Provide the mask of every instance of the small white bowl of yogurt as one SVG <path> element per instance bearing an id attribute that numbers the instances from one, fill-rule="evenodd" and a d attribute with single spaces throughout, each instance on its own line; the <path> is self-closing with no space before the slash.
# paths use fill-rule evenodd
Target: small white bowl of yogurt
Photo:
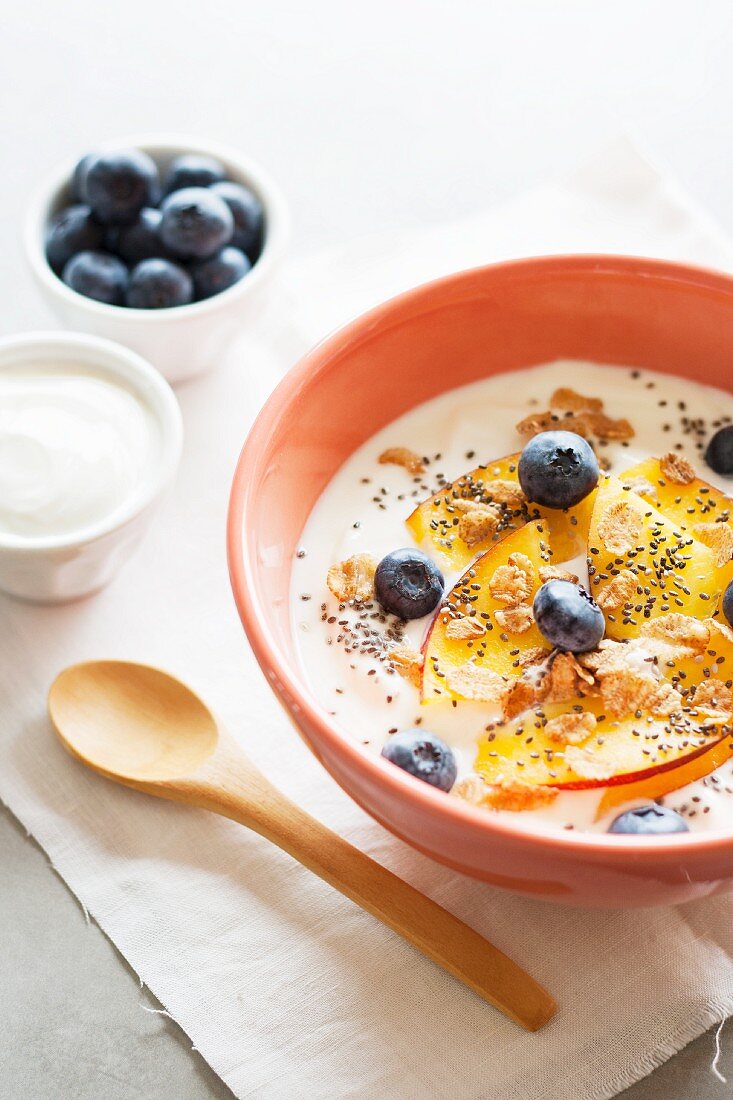
<path id="1" fill-rule="evenodd" d="M 173 391 L 152 366 L 134 352 L 105 339 L 79 334 L 54 332 L 21 335 L 0 340 L 0 591 L 34 602 L 63 602 L 89 595 L 109 582 L 141 541 L 162 495 L 174 479 L 182 448 L 182 419 Z"/>

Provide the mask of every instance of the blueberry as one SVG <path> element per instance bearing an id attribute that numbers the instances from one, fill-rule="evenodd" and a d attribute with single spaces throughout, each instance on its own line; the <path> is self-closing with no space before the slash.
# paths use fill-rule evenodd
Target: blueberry
<path id="1" fill-rule="evenodd" d="M 125 298 L 126 304 L 132 308 L 145 309 L 158 309 L 186 305 L 193 300 L 193 283 L 190 275 L 179 265 L 162 258 L 150 258 L 142 261 L 132 270 Z"/>
<path id="2" fill-rule="evenodd" d="M 233 216 L 235 228 L 231 244 L 245 252 L 253 263 L 260 253 L 262 245 L 264 220 L 264 211 L 259 198 L 248 188 L 243 185 L 229 181 L 223 181 L 212 186 L 211 190 L 226 202 Z"/>
<path id="3" fill-rule="evenodd" d="M 104 227 L 104 239 L 102 249 L 107 252 L 117 255 L 119 246 L 120 231 L 122 227 L 108 225 Z"/>
<path id="4" fill-rule="evenodd" d="M 565 431 L 546 431 L 538 434 L 527 443 L 521 454 L 518 466 L 518 474 L 520 485 L 529 500 L 546 507 L 564 509 L 579 504 L 596 486 L 599 475 L 598 461 L 590 445 L 580 435 Z"/>
<path id="5" fill-rule="evenodd" d="M 71 258 L 64 267 L 62 277 L 64 282 L 75 291 L 87 297 L 109 304 L 117 305 L 122 304 L 128 279 L 127 267 L 118 258 L 100 251 L 83 251 Z"/>
<path id="6" fill-rule="evenodd" d="M 86 186 L 86 177 L 88 169 L 96 154 L 85 154 L 78 162 L 73 171 L 71 183 L 71 194 L 75 203 L 87 203 Z"/>
<path id="7" fill-rule="evenodd" d="M 444 587 L 444 576 L 430 558 L 420 550 L 405 548 L 391 552 L 382 559 L 377 568 L 375 576 L 375 590 L 377 600 L 384 609 L 406 620 L 421 618 L 434 610 L 442 598 Z"/>
<path id="8" fill-rule="evenodd" d="M 206 187 L 224 180 L 226 176 L 226 171 L 223 165 L 217 160 L 207 156 L 196 154 L 183 154 L 173 159 L 165 178 L 165 193 L 169 194 L 177 190 L 190 187 Z"/>
<path id="9" fill-rule="evenodd" d="M 234 228 L 234 221 L 230 209 L 224 201 L 209 189 L 192 187 L 176 191 L 165 199 L 162 205 L 162 220 L 159 233 L 165 245 L 176 255 L 183 258 L 205 259 L 213 255 L 230 242 Z"/>
<path id="10" fill-rule="evenodd" d="M 729 624 L 733 627 L 733 579 L 728 585 L 723 595 L 722 602 L 722 610 L 725 617 Z"/>
<path id="11" fill-rule="evenodd" d="M 594 649 L 604 636 L 605 622 L 602 612 L 590 595 L 580 585 L 564 580 L 550 580 L 542 585 L 535 595 L 533 609 L 537 625 L 543 636 L 553 645 L 564 651 L 579 653 Z"/>
<path id="12" fill-rule="evenodd" d="M 412 775 L 443 791 L 450 791 L 456 779 L 457 769 L 455 758 L 451 749 L 443 740 L 432 734 L 418 729 L 410 729 L 391 736 L 382 750 L 383 757 Z"/>
<path id="13" fill-rule="evenodd" d="M 98 250 L 104 246 L 104 228 L 93 218 L 90 207 L 79 204 L 70 206 L 59 212 L 52 221 L 46 237 L 46 257 L 51 266 L 58 274 L 71 257 L 81 251 Z"/>
<path id="14" fill-rule="evenodd" d="M 609 828 L 609 833 L 620 834 L 653 835 L 661 835 L 688 832 L 688 826 L 680 814 L 670 808 L 654 803 L 624 812 L 615 818 Z"/>
<path id="15" fill-rule="evenodd" d="M 108 248 L 113 248 L 126 263 L 133 265 L 146 259 L 157 258 L 171 258 L 159 235 L 159 230 L 162 219 L 160 210 L 146 206 L 139 213 L 135 221 L 118 229 L 112 227 L 108 234 Z"/>
<path id="16" fill-rule="evenodd" d="M 86 171 L 85 189 L 88 202 L 97 218 L 104 223 L 116 225 L 133 222 L 143 207 L 156 205 L 160 197 L 160 187 L 157 166 L 148 155 L 138 150 L 125 150 L 98 155 L 93 158 Z"/>
<path id="17" fill-rule="evenodd" d="M 729 425 L 719 429 L 713 436 L 708 443 L 705 453 L 705 461 L 714 472 L 726 476 L 733 476 L 733 425 Z"/>
<path id="18" fill-rule="evenodd" d="M 246 275 L 251 268 L 251 263 L 245 254 L 237 248 L 227 246 L 212 257 L 193 265 L 191 269 L 197 300 L 211 297 L 233 285 Z"/>

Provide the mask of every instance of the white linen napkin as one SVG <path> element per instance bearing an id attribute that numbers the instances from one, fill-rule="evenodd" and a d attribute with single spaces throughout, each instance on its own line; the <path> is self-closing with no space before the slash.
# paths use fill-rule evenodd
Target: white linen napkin
<path id="1" fill-rule="evenodd" d="M 511 896 L 442 868 L 396 840 L 359 810 L 322 771 L 282 717 L 247 647 L 230 595 L 224 552 L 225 510 L 235 459 L 255 411 L 280 374 L 327 329 L 394 292 L 451 270 L 519 255 L 579 251 L 627 252 L 731 266 L 733 253 L 716 226 L 622 138 L 568 177 L 465 221 L 406 235 L 364 239 L 290 265 L 272 307 L 219 371 L 180 390 L 187 435 L 179 481 L 141 552 L 112 587 L 89 601 L 60 608 L 28 607 L 0 597 L 0 796 L 44 849 L 73 892 L 238 1098 L 436 1098 L 496 1100 L 580 1100 L 610 1097 L 651 1070 L 733 1008 L 733 900 L 718 898 L 675 909 L 623 912 L 575 911 Z M 85 771 L 56 744 L 45 715 L 45 694 L 54 675 L 69 662 L 95 657 L 126 657 L 158 664 L 185 678 L 207 699 L 265 772 L 304 807 L 481 931 L 529 969 L 560 1001 L 558 1016 L 543 1032 L 530 1035 L 513 1025 L 371 918 L 261 839 L 228 821 L 121 789 Z"/>

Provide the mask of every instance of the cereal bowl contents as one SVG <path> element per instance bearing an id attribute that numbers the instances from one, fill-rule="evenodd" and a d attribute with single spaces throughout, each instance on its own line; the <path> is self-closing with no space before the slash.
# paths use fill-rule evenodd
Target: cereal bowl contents
<path id="1" fill-rule="evenodd" d="M 315 349 L 279 386 L 258 418 L 240 459 L 232 494 L 228 540 L 234 592 L 248 637 L 276 695 L 320 761 L 357 802 L 392 831 L 430 856 L 498 886 L 568 903 L 625 906 L 674 903 L 730 888 L 733 877 L 731 749 L 731 554 L 725 468 L 733 400 L 726 390 L 733 347 L 733 284 L 728 277 L 668 263 L 619 257 L 557 257 L 505 264 L 456 275 L 398 297 L 352 323 Z"/>
<path id="2" fill-rule="evenodd" d="M 733 690 L 733 638 L 723 601 L 733 577 L 733 531 L 724 481 L 702 457 L 709 438 L 733 420 L 733 397 L 719 390 L 641 370 L 562 360 L 447 392 L 390 424 L 353 454 L 322 494 L 301 536 L 292 571 L 292 610 L 300 656 L 312 690 L 347 735 L 433 785 L 449 757 L 452 794 L 492 813 L 509 813 L 531 828 L 541 822 L 571 829 L 652 835 L 733 825 Z"/>

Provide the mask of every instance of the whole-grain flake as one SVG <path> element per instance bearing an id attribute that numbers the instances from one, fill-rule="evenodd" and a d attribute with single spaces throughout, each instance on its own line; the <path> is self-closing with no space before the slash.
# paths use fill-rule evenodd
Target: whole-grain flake
<path id="1" fill-rule="evenodd" d="M 680 710 L 683 704 L 682 698 L 669 682 L 659 680 L 650 672 L 644 672 L 634 668 L 624 668 L 610 671 L 600 677 L 600 688 L 604 709 L 614 718 L 621 718 L 638 711 L 644 711 L 656 716 L 665 716 Z"/>
<path id="2" fill-rule="evenodd" d="M 535 684 L 530 680 L 523 678 L 519 678 L 512 683 L 507 690 L 503 700 L 503 721 L 508 721 L 522 713 L 535 704 L 537 700 L 537 689 Z"/>
<path id="3" fill-rule="evenodd" d="M 549 411 L 542 413 L 533 413 L 519 421 L 516 425 L 516 430 L 525 442 L 539 433 L 557 428 L 561 418 L 556 414 Z"/>
<path id="4" fill-rule="evenodd" d="M 516 424 L 516 430 L 525 441 L 542 432 L 560 427 L 580 435 L 589 440 L 596 439 L 601 442 L 609 442 L 613 441 L 624 442 L 633 438 L 635 434 L 633 427 L 627 419 L 615 419 L 608 416 L 603 412 L 585 409 L 564 411 L 560 414 L 549 411 L 542 413 L 534 413 L 524 418 Z"/>
<path id="5" fill-rule="evenodd" d="M 368 554 L 356 554 L 342 562 L 332 565 L 327 574 L 327 585 L 332 594 L 341 602 L 347 602 L 352 600 L 363 603 L 372 599 L 374 595 L 374 579 L 378 562 Z"/>
<path id="6" fill-rule="evenodd" d="M 496 810 L 519 812 L 551 804 L 557 798 L 558 790 L 548 786 L 528 784 L 516 779 L 499 779 L 489 784 L 482 776 L 472 775 L 461 781 L 453 788 L 453 794 L 473 804 Z"/>
<path id="7" fill-rule="evenodd" d="M 449 619 L 446 625 L 445 630 L 446 637 L 459 640 L 471 640 L 476 639 L 482 636 L 486 633 L 486 628 L 482 622 L 475 617 L 461 616 Z"/>
<path id="8" fill-rule="evenodd" d="M 518 482 L 505 479 L 494 479 L 485 483 L 483 493 L 484 498 L 493 503 L 505 506 L 512 509 L 521 509 L 527 502 L 525 495 Z"/>
<path id="9" fill-rule="evenodd" d="M 663 476 L 667 481 L 685 485 L 692 483 L 695 479 L 695 472 L 693 467 L 689 461 L 681 454 L 673 452 L 667 452 L 660 460 L 660 470 Z"/>
<path id="10" fill-rule="evenodd" d="M 695 710 L 702 711 L 709 717 L 727 719 L 733 715 L 733 692 L 723 681 L 711 677 L 696 686 L 691 702 Z"/>
<path id="11" fill-rule="evenodd" d="M 636 545 L 643 530 L 643 519 L 637 510 L 625 501 L 619 501 L 607 506 L 604 510 L 598 522 L 598 533 L 608 551 L 617 555 L 624 555 Z"/>
<path id="12" fill-rule="evenodd" d="M 598 593 L 596 601 L 601 608 L 606 611 L 616 611 L 634 600 L 637 595 L 637 589 L 639 585 L 639 580 L 636 574 L 628 569 L 623 569 L 618 573 Z"/>
<path id="13" fill-rule="evenodd" d="M 534 586 L 534 567 L 529 558 L 519 552 L 509 555 L 506 565 L 499 566 L 493 573 L 489 582 L 489 590 L 493 599 L 505 603 L 511 608 L 524 603 L 528 600 Z"/>
<path id="14" fill-rule="evenodd" d="M 580 696 L 591 694 L 596 686 L 592 672 L 583 666 L 572 653 L 558 652 L 548 663 L 548 667 L 538 686 L 538 696 L 542 701 L 562 703 L 569 702 Z"/>
<path id="15" fill-rule="evenodd" d="M 389 447 L 379 455 L 379 464 L 391 464 L 400 466 L 404 468 L 410 473 L 414 475 L 420 474 L 425 471 L 425 466 L 423 458 L 415 452 L 408 448 L 404 447 Z"/>
<path id="16" fill-rule="evenodd" d="M 419 690 L 422 682 L 422 672 L 424 661 L 422 653 L 405 644 L 400 644 L 389 650 L 387 655 L 390 662 L 395 671 Z"/>
<path id="17" fill-rule="evenodd" d="M 603 401 L 599 398 L 587 397 L 568 387 L 560 387 L 554 391 L 549 401 L 550 407 L 575 412 L 579 411 L 594 412 L 601 412 L 603 408 Z"/>
<path id="18" fill-rule="evenodd" d="M 523 650 L 518 656 L 518 664 L 520 668 L 529 668 L 539 665 L 549 657 L 549 651 L 541 647 L 530 647 Z"/>
<path id="19" fill-rule="evenodd" d="M 526 604 L 496 610 L 494 616 L 498 625 L 512 634 L 521 635 L 530 629 L 534 621 L 534 616 L 532 608 Z"/>
<path id="20" fill-rule="evenodd" d="M 550 740 L 562 746 L 579 744 L 586 740 L 596 730 L 597 720 L 595 715 L 589 712 L 572 712 L 555 716 L 547 721 L 544 730 L 545 736 Z"/>
<path id="21" fill-rule="evenodd" d="M 461 515 L 458 525 L 458 536 L 467 546 L 471 547 L 489 538 L 495 534 L 500 524 L 502 517 L 501 510 L 495 505 L 477 505 Z"/>
<path id="22" fill-rule="evenodd" d="M 500 704 L 508 687 L 503 677 L 491 670 L 479 666 L 472 662 L 468 662 L 446 673 L 446 685 L 451 693 L 468 700 Z"/>
<path id="23" fill-rule="evenodd" d="M 568 745 L 564 752 L 565 764 L 581 778 L 599 781 L 610 779 L 614 774 L 614 764 L 597 756 L 586 748 L 578 745 Z"/>
<path id="24" fill-rule="evenodd" d="M 634 438 L 635 432 L 630 422 L 624 418 L 615 419 L 608 416 L 604 413 L 594 413 L 581 413 L 573 417 L 570 430 L 574 431 L 586 438 L 596 438 L 602 442 L 625 442 Z"/>
<path id="25" fill-rule="evenodd" d="M 644 638 L 656 639 L 669 645 L 692 654 L 703 651 L 710 641 L 710 630 L 706 623 L 690 616 L 675 612 L 671 612 L 646 621 L 640 628 L 640 635 Z"/>
<path id="26" fill-rule="evenodd" d="M 694 525 L 691 532 L 697 540 L 710 548 L 714 552 L 716 566 L 721 567 L 733 559 L 733 528 L 727 523 L 717 522 L 719 523 L 703 523 Z"/>
<path id="27" fill-rule="evenodd" d="M 545 583 L 551 580 L 563 580 L 578 584 L 579 579 L 578 575 L 559 566 L 540 566 L 539 571 L 540 582 Z"/>

